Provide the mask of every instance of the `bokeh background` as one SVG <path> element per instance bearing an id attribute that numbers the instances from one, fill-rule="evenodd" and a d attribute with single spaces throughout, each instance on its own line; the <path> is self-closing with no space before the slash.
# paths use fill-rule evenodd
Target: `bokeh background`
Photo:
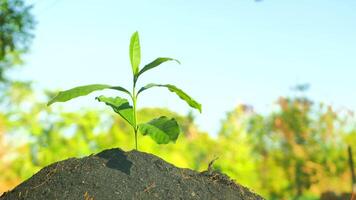
<path id="1" fill-rule="evenodd" d="M 140 84 L 150 82 L 173 83 L 186 91 L 203 104 L 203 114 L 189 110 L 188 106 L 169 93 L 158 89 L 146 94 L 139 101 L 139 120 L 144 121 L 162 115 L 174 117 L 180 122 L 182 133 L 175 144 L 157 145 L 150 138 L 139 136 L 139 150 L 153 153 L 178 166 L 201 170 L 207 169 L 209 162 L 218 157 L 214 167 L 268 199 L 312 199 L 329 198 L 350 199 L 344 195 L 352 190 L 351 168 L 349 162 L 348 147 L 352 147 L 354 160 L 356 156 L 355 84 L 356 64 L 355 56 L 356 48 L 356 2 L 351 0 L 336 1 L 308 0 L 292 1 L 272 0 L 256 1 L 248 0 L 200 1 L 184 2 L 176 0 L 132 1 L 107 0 L 103 1 L 87 0 L 0 0 L 0 193 L 9 190 L 47 165 L 71 157 L 80 157 L 109 148 L 119 147 L 130 151 L 134 146 L 134 138 L 129 126 L 109 109 L 94 100 L 98 93 L 47 108 L 46 102 L 59 90 L 92 83 L 103 83 L 130 87 L 131 75 L 128 51 L 130 35 L 137 30 L 140 34 L 143 63 L 147 63 L 160 56 L 174 57 L 181 61 L 182 65 L 168 64 L 146 74 Z M 117 95 L 105 90 L 106 95 Z"/>

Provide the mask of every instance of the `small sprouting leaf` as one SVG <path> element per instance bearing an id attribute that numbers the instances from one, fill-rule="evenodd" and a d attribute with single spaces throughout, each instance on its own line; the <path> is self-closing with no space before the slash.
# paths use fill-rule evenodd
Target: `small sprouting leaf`
<path id="1" fill-rule="evenodd" d="M 100 102 L 104 102 L 107 105 L 111 107 L 117 113 L 128 122 L 131 126 L 135 126 L 135 122 L 133 114 L 133 107 L 129 104 L 128 100 L 123 98 L 118 97 L 112 98 L 114 97 L 106 97 L 102 95 L 98 97 L 95 98 Z"/>
<path id="2" fill-rule="evenodd" d="M 166 144 L 170 142 L 175 142 L 177 139 L 180 132 L 180 130 L 179 126 L 177 122 L 174 118 L 169 119 L 168 117 L 162 116 L 162 117 L 154 119 L 149 122 L 144 124 L 140 124 L 139 127 L 140 132 L 144 135 L 149 135 L 156 143 L 161 144 Z"/>
<path id="3" fill-rule="evenodd" d="M 69 90 L 59 92 L 54 98 L 49 101 L 47 105 L 49 106 L 54 103 L 57 102 L 65 102 L 74 98 L 87 95 L 94 91 L 106 89 L 113 89 L 117 90 L 130 94 L 130 92 L 123 88 L 119 86 L 113 86 L 101 84 L 90 84 L 92 85 L 81 86 L 73 88 Z"/>
<path id="4" fill-rule="evenodd" d="M 162 57 L 156 59 L 150 63 L 144 66 L 146 67 L 142 68 L 138 74 L 138 76 L 139 76 L 145 72 L 160 65 L 161 64 L 168 61 L 175 61 L 179 64 L 181 63 L 177 60 L 172 58 Z"/>
<path id="5" fill-rule="evenodd" d="M 129 54 L 130 52 L 130 59 L 133 73 L 135 77 L 136 77 L 139 71 L 139 67 L 141 59 L 141 52 L 140 48 L 139 35 L 137 31 L 132 35 L 131 39 L 130 44 Z"/>
<path id="6" fill-rule="evenodd" d="M 183 91 L 175 86 L 170 84 L 157 84 L 151 83 L 141 88 L 138 92 L 138 94 L 150 88 L 155 87 L 165 87 L 169 89 L 169 91 L 176 93 L 176 94 L 190 106 L 196 109 L 200 111 L 198 112 L 202 112 L 202 109 L 201 104 L 196 101 L 191 97 Z"/>

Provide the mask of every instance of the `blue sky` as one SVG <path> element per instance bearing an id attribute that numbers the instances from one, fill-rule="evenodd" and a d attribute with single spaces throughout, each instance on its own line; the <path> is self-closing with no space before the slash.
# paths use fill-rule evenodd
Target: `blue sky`
<path id="1" fill-rule="evenodd" d="M 174 57 L 181 61 L 181 65 L 170 63 L 146 74 L 139 84 L 151 82 L 164 83 L 172 83 L 186 91 L 203 104 L 203 114 L 197 114 L 197 121 L 202 129 L 214 134 L 219 130 L 220 124 L 226 113 L 240 103 L 252 104 L 259 112 L 267 112 L 271 110 L 274 102 L 280 95 L 291 95 L 290 87 L 298 83 L 311 83 L 311 88 L 308 94 L 313 100 L 326 102 L 340 108 L 348 108 L 356 110 L 356 84 L 354 78 L 356 74 L 356 1 L 350 0 L 300 0 L 296 1 L 268 0 L 257 2 L 251 0 L 189 1 L 169 0 L 136 1 L 102 0 L 32 0 L 28 3 L 34 3 L 34 14 L 38 22 L 31 51 L 26 57 L 26 66 L 15 75 L 35 82 L 36 89 L 68 89 L 74 86 L 95 83 L 105 83 L 131 87 L 131 74 L 128 53 L 129 40 L 132 33 L 137 30 L 140 34 L 142 54 L 142 63 L 147 63 L 160 56 Z M 139 107 L 154 106 L 169 107 L 173 110 L 183 114 L 188 113 L 189 107 L 173 95 L 163 89 L 155 89 L 141 97 Z M 103 106 L 89 97 L 85 97 L 63 105 L 63 108 Z"/>

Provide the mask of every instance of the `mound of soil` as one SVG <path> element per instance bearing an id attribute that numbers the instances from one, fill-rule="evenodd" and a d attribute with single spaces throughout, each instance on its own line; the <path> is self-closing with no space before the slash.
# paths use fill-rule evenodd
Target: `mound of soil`
<path id="1" fill-rule="evenodd" d="M 73 158 L 52 164 L 46 167 L 11 191 L 4 194 L 0 197 L 0 200 L 5 200 L 24 199 L 28 200 L 53 199 L 77 200 L 81 199 L 90 200 L 113 199 L 117 200 L 122 199 L 126 200 L 137 199 L 202 199 L 206 200 L 211 199 L 222 199 L 247 200 L 264 199 L 258 195 L 251 192 L 246 188 L 235 183 L 226 176 L 217 172 L 207 171 L 201 173 L 187 169 L 178 168 L 153 155 L 136 151 L 125 152 L 119 149 L 110 149 L 97 154 L 79 159 Z"/>

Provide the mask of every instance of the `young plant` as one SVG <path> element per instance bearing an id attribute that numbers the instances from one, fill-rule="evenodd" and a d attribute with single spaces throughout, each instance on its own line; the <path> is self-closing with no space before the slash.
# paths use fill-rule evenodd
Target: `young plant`
<path id="1" fill-rule="evenodd" d="M 190 106 L 200 111 L 201 113 L 201 105 L 183 91 L 175 86 L 170 84 L 159 84 L 151 83 L 137 90 L 136 85 L 138 78 L 142 76 L 146 72 L 154 68 L 167 61 L 174 61 L 180 64 L 178 60 L 166 57 L 162 57 L 158 58 L 146 65 L 141 69 L 139 68 L 141 59 L 141 52 L 138 32 L 135 32 L 131 38 L 129 52 L 133 76 L 133 86 L 131 91 L 119 86 L 113 86 L 102 84 L 95 84 L 76 87 L 69 90 L 59 92 L 53 99 L 48 102 L 48 106 L 57 102 L 65 102 L 74 98 L 87 95 L 97 90 L 110 89 L 116 90 L 128 94 L 131 100 L 131 105 L 127 99 L 119 97 L 112 97 L 100 96 L 95 98 L 100 102 L 103 102 L 109 106 L 127 122 L 132 126 L 135 139 L 135 147 L 137 151 L 137 136 L 138 132 L 144 135 L 149 135 L 157 144 L 165 144 L 176 141 L 180 132 L 179 126 L 177 122 L 174 118 L 170 118 L 163 116 L 154 119 L 146 123 L 139 124 L 137 118 L 137 101 L 140 94 L 149 89 L 155 87 L 163 87 L 176 94 Z"/>

